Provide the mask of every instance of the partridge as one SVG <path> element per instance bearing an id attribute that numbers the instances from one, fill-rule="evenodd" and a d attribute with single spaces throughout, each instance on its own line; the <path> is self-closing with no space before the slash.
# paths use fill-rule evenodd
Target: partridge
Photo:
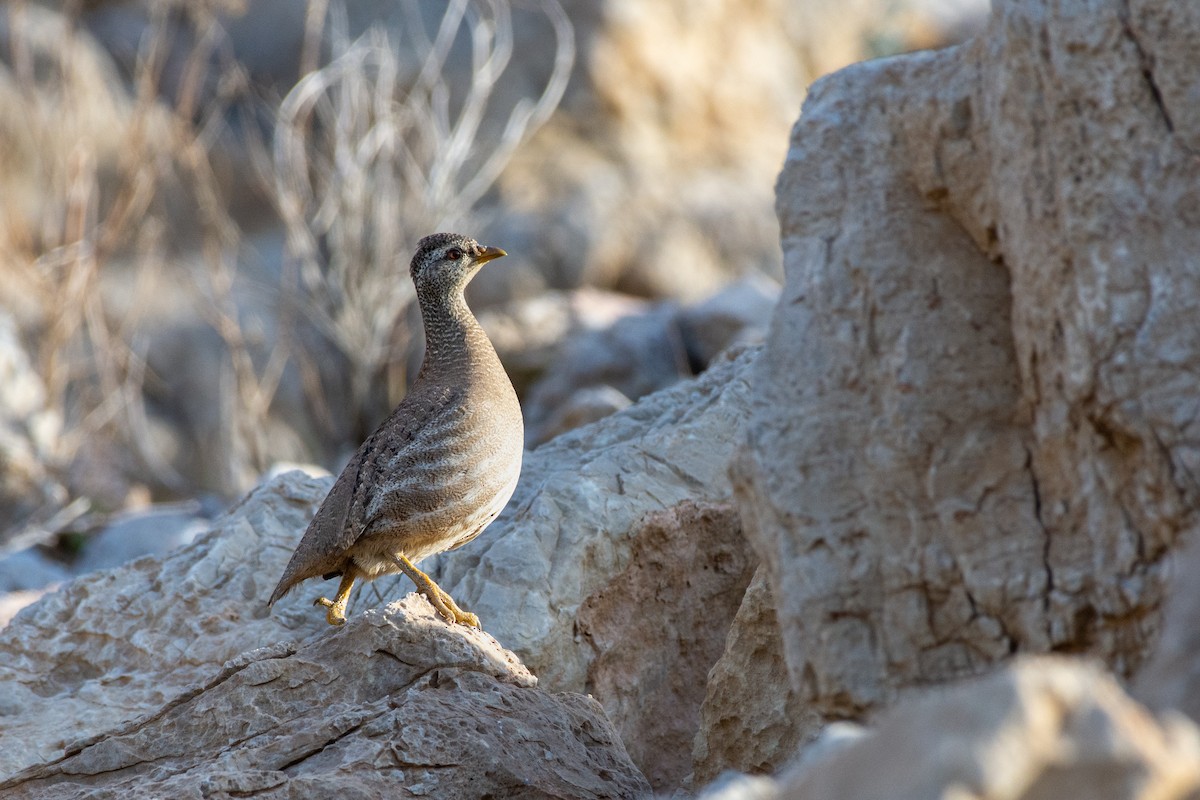
<path id="1" fill-rule="evenodd" d="M 482 246 L 464 235 L 441 233 L 422 238 L 410 266 L 425 332 L 426 349 L 421 367 L 409 393 L 376 431 L 362 444 L 338 478 L 306 530 L 268 602 L 269 607 L 299 583 L 313 577 L 342 577 L 334 599 L 318 598 L 315 603 L 326 607 L 329 624 L 342 625 L 354 582 L 404 572 L 446 619 L 479 628 L 478 616 L 460 609 L 450 596 L 415 565 L 428 556 L 459 547 L 475 538 L 497 517 L 513 493 L 520 472 L 524 437 L 521 410 L 514 390 L 491 343 L 464 301 L 464 288 L 484 263 L 506 255 L 503 249 Z"/>

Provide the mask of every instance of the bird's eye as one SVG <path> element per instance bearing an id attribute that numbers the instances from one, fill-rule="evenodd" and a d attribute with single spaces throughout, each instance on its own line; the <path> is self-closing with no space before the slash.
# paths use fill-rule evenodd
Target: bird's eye
<path id="1" fill-rule="evenodd" d="M 453 248 L 446 252 L 446 257 L 450 260 L 455 261 L 459 260 L 463 254 L 461 250 L 457 248 Z"/>

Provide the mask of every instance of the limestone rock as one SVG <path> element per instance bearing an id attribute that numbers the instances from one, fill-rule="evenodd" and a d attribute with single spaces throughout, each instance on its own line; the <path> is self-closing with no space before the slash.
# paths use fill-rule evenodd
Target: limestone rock
<path id="1" fill-rule="evenodd" d="M 709 786 L 698 796 L 699 800 L 779 800 L 779 789 L 777 781 L 771 778 L 762 776 L 752 776 L 729 772 Z M 676 793 L 672 800 L 684 796 Z"/>
<path id="2" fill-rule="evenodd" d="M 588 669 L 587 690 L 599 700 L 615 723 L 628 752 L 655 790 L 675 789 L 690 771 L 692 743 L 698 729 L 707 673 L 723 652 L 727 632 L 755 569 L 756 560 L 745 540 L 735 511 L 729 503 L 703 504 L 687 501 L 673 508 L 648 514 L 634 537 L 627 568 L 585 599 L 577 615 L 577 633 L 596 653 Z"/>
<path id="3" fill-rule="evenodd" d="M 632 401 L 693 375 L 679 330 L 675 324 L 676 308 L 671 304 L 658 304 L 640 313 L 623 316 L 604 328 L 577 331 L 564 341 L 541 380 L 531 386 L 523 401 L 523 410 L 527 423 L 527 443 L 536 447 L 560 432 L 561 418 L 557 414 L 580 389 L 596 386 L 610 386 Z"/>
<path id="4" fill-rule="evenodd" d="M 956 48 L 859 64 L 818 82 L 809 93 L 776 191 L 787 279 L 763 356 L 755 366 L 753 407 L 734 467 L 736 496 L 748 534 L 769 571 L 793 689 L 824 718 L 856 718 L 894 701 L 903 688 L 986 671 L 1015 652 L 1085 651 L 1127 676 L 1141 664 L 1158 625 L 1164 559 L 1181 531 L 1197 529 L 1200 422 L 1200 337 L 1193 312 L 1200 300 L 1197 136 L 1193 99 L 1200 90 L 1200 6 L 1156 1 L 1075 6 L 1032 1 L 995 4 L 986 32 Z"/>
<path id="5" fill-rule="evenodd" d="M 62 565 L 48 558 L 35 548 L 27 548 L 0 559 L 0 594 L 15 591 L 25 591 L 39 589 L 66 581 L 70 578 L 70 572 Z"/>
<path id="6" fill-rule="evenodd" d="M 53 589 L 53 584 L 39 589 L 15 590 L 0 594 L 0 629 L 7 625 L 16 615 L 20 610 L 33 603 Z"/>
<path id="7" fill-rule="evenodd" d="M 143 559 L 118 569 L 93 573 L 73 581 L 22 611 L 0 634 L 0 689 L 6 714 L 3 726 L 12 743 L 0 750 L 0 775 L 59 756 L 66 744 L 112 730 L 134 718 L 155 711 L 194 686 L 202 685 L 227 661 L 269 643 L 301 639 L 320 632 L 325 623 L 305 606 L 304 597 L 291 597 L 268 616 L 263 603 L 305 524 L 327 489 L 328 483 L 303 478 L 278 480 L 260 487 L 217 525 L 220 530 L 160 560 Z"/>
<path id="8" fill-rule="evenodd" d="M 705 697 L 700 712 L 701 721 L 694 742 L 691 785 L 704 788 L 725 770 L 756 774 L 773 774 L 791 759 L 802 745 L 815 737 L 822 724 L 820 716 L 804 706 L 790 684 L 772 597 L 766 578 L 765 569 L 760 567 L 755 573 L 729 630 L 724 652 L 708 674 Z"/>
<path id="9" fill-rule="evenodd" d="M 497 796 L 638 797 L 646 788 L 595 702 L 581 697 L 552 696 L 533 688 L 535 678 L 484 634 L 465 633 L 439 622 L 425 599 L 412 596 L 303 642 L 274 645 L 246 653 L 229 662 L 205 682 L 176 697 L 156 711 L 105 733 L 68 745 L 64 756 L 25 770 L 1 784 L 13 798 L 59 798 L 81 790 L 112 797 L 186 797 L 268 790 L 274 796 L 382 795 L 404 789 L 412 796 L 454 797 Z"/>
<path id="10" fill-rule="evenodd" d="M 751 275 L 734 282 L 708 298 L 680 310 L 677 321 L 689 360 L 693 365 L 706 365 L 721 351 L 735 344 L 760 344 L 765 338 L 770 317 L 778 300 L 780 288 L 773 280 L 761 275 Z"/>
<path id="11" fill-rule="evenodd" d="M 617 389 L 607 384 L 599 384 L 578 389 L 552 410 L 550 414 L 533 432 L 532 443 L 536 446 L 566 432 L 602 419 L 631 405 L 631 400 Z"/>
<path id="12" fill-rule="evenodd" d="M 1091 800 L 1184 800 L 1200 793 L 1200 730 L 1178 715 L 1158 720 L 1126 696 L 1113 678 L 1095 665 L 1055 658 L 1025 658 L 987 678 L 928 693 L 887 713 L 867 736 L 841 746 L 785 779 L 776 796 L 792 800 L 826 798 L 849 800 L 890 797 L 919 798 L 971 797 L 983 800 L 1039 800 L 1043 798 L 1087 797 Z"/>
<path id="13" fill-rule="evenodd" d="M 312 587 L 285 599 L 269 614 L 264 602 L 302 529 L 331 483 L 292 472 L 261 486 L 195 544 L 158 559 L 147 557 L 121 568 L 86 575 L 22 611 L 0 635 L 0 706 L 7 743 L 0 755 L 0 793 L 12 798 L 233 796 L 250 792 L 279 797 L 387 794 L 403 787 L 413 796 L 456 796 L 639 797 L 649 790 L 594 700 L 540 691 L 533 676 L 488 634 L 443 623 L 424 598 L 413 596 L 358 616 L 342 629 L 331 629 L 310 605 Z"/>
<path id="14" fill-rule="evenodd" d="M 191 542 L 200 534 L 208 530 L 210 523 L 186 506 L 179 508 L 161 507 L 130 512 L 111 521 L 101 530 L 87 540 L 79 560 L 75 566 L 77 571 L 82 573 L 119 566 L 144 555 L 165 553 Z"/>
<path id="15" fill-rule="evenodd" d="M 1145 666 L 1137 675 L 1133 691 L 1134 696 L 1153 710 L 1178 710 L 1200 723 L 1200 633 L 1195 622 L 1200 616 L 1200 583 L 1195 579 L 1200 572 L 1200 538 L 1188 542 L 1186 546 L 1173 555 L 1162 631 Z"/>

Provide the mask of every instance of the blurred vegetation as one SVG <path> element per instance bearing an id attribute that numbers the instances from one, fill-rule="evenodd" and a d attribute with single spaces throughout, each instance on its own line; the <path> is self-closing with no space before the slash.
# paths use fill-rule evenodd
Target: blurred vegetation
<path id="1" fill-rule="evenodd" d="M 477 207 L 517 146 L 545 122 L 560 100 L 575 56 L 571 26 L 556 0 L 528 3 L 548 20 L 556 39 L 556 55 L 546 83 L 524 94 L 496 91 L 513 55 L 512 10 L 506 0 L 452 0 L 436 4 L 398 0 L 406 24 L 350 38 L 344 10 L 323 0 L 307 2 L 299 80 L 281 90 L 256 82 L 235 59 L 223 22 L 243 9 L 237 0 L 145 0 L 146 28 L 120 66 L 81 26 L 85 3 L 48 7 L 17 0 L 0 9 L 0 136 L 0 302 L 13 319 L 44 388 L 43 405 L 54 422 L 47 480 L 67 486 L 48 507 L 31 510 L 29 526 L 61 527 L 90 508 L 103 511 L 146 499 L 210 492 L 229 497 L 250 487 L 278 459 L 335 461 L 344 443 L 369 431 L 404 392 L 405 369 L 419 345 L 406 266 L 416 239 L 434 230 L 473 227 Z M 154 338 L 186 318 L 200 321 L 183 334 L 211 339 L 220 407 L 187 411 L 213 423 L 178 426 L 171 404 L 188 407 L 188 380 L 208 373 Z M 56 519 L 68 497 L 89 502 Z M 273 235 L 281 257 L 263 256 Z"/>

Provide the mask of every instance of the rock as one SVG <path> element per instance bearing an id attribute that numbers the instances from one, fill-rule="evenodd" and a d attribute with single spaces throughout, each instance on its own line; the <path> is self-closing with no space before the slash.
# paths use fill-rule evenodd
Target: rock
<path id="1" fill-rule="evenodd" d="M 485 633 L 441 622 L 425 599 L 413 596 L 361 615 L 341 629 L 331 629 L 311 607 L 308 591 L 285 599 L 269 614 L 264 601 L 305 524 L 331 483 L 292 472 L 262 485 L 189 548 L 82 577 L 23 611 L 0 635 L 0 705 L 8 744 L 0 755 L 0 792 L 11 798 L 106 797 L 193 797 L 259 792 L 280 796 L 382 795 L 401 783 L 411 792 L 439 796 L 640 797 L 650 790 L 595 702 L 579 696 L 546 694 L 516 658 Z"/>
<path id="2" fill-rule="evenodd" d="M 630 755 L 657 792 L 676 788 L 691 770 L 692 743 L 698 727 L 707 674 L 724 649 L 726 635 L 757 564 L 730 504 L 703 504 L 687 501 L 668 510 L 648 514 L 634 536 L 627 568 L 585 599 L 577 612 L 576 633 L 597 654 L 588 669 L 587 686 L 613 720 Z"/>
<path id="3" fill-rule="evenodd" d="M 598 331 L 609 327 L 624 317 L 645 313 L 653 305 L 647 301 L 612 292 L 584 288 L 567 292 L 549 292 L 525 299 L 521 299 L 480 311 L 478 318 L 502 360 L 520 396 L 524 396 L 531 385 L 552 369 L 566 339 L 586 331 Z"/>
<path id="4" fill-rule="evenodd" d="M 35 602 L 54 588 L 53 584 L 43 588 L 27 590 L 15 590 L 0 594 L 0 629 L 4 628 L 23 608 Z M 3 705 L 0 703 L 0 716 L 3 716 Z"/>
<path id="5" fill-rule="evenodd" d="M 1173 554 L 1162 631 L 1143 669 L 1137 674 L 1132 691 L 1133 696 L 1154 711 L 1174 710 L 1184 713 L 1194 721 L 1200 722 L 1200 633 L 1194 623 L 1200 613 L 1200 584 L 1194 579 L 1200 569 L 1200 538 L 1192 538 L 1182 549 Z"/>
<path id="6" fill-rule="evenodd" d="M 724 771 L 733 770 L 739 773 L 772 774 L 783 766 L 806 744 L 816 737 L 822 723 L 820 716 L 801 702 L 800 695 L 791 689 L 773 602 L 764 569 L 760 567 L 755 573 L 730 628 L 723 654 L 709 672 L 692 757 L 692 786 L 705 787 Z"/>
<path id="7" fill-rule="evenodd" d="M 690 363 L 694 365 L 707 365 L 718 353 L 735 344 L 749 345 L 763 343 L 771 315 L 778 300 L 780 288 L 773 280 L 761 275 L 750 275 L 731 284 L 705 300 L 680 310 L 677 321 Z"/>
<path id="8" fill-rule="evenodd" d="M 730 772 L 722 775 L 720 779 L 715 781 L 697 796 L 700 800 L 776 800 L 779 796 L 778 781 L 765 777 L 744 775 Z M 678 794 L 673 797 L 683 797 Z"/>
<path id="9" fill-rule="evenodd" d="M 577 390 L 558 406 L 552 410 L 550 416 L 546 419 L 533 431 L 532 444 L 537 446 L 563 433 L 604 418 L 631 405 L 631 400 L 618 390 L 606 384 L 588 386 Z"/>
<path id="10" fill-rule="evenodd" d="M 263 603 L 297 539 L 329 484 L 293 475 L 261 486 L 193 545 L 159 559 L 143 559 L 118 569 L 98 572 L 74 580 L 25 610 L 0 635 L 0 680 L 9 712 L 3 723 L 14 744 L 0 751 L 0 776 L 60 756 L 67 743 L 113 731 L 131 720 L 153 712 L 211 678 L 225 662 L 267 643 L 300 640 L 322 631 L 323 621 L 308 612 L 301 597 L 289 598 L 269 616 Z"/>
<path id="11" fill-rule="evenodd" d="M 22 591 L 40 589 L 69 580 L 72 575 L 65 567 L 45 556 L 37 548 L 27 548 L 0 559 L 0 594 L 15 591 Z"/>
<path id="12" fill-rule="evenodd" d="M 572 428 L 591 422 L 624 407 L 618 394 L 631 401 L 702 372 L 721 351 L 735 345 L 761 344 L 779 289 L 767 278 L 743 279 L 699 303 L 681 307 L 674 302 L 648 303 L 614 293 L 583 290 L 567 295 L 570 311 L 550 316 L 545 299 L 517 304 L 507 315 L 485 314 L 484 327 L 499 334 L 498 350 L 509 368 L 526 378 L 529 384 L 523 403 L 529 445 L 535 447 Z M 540 361 L 532 370 L 530 350 L 521 348 L 519 342 L 534 342 L 532 351 Z M 541 344 L 550 332 L 557 332 L 559 340 L 551 344 Z"/>
<path id="13" fill-rule="evenodd" d="M 860 64 L 817 82 L 808 95 L 777 189 L 787 282 L 762 357 L 752 372 L 753 406 L 733 468 L 738 510 L 773 587 L 792 688 L 825 719 L 856 719 L 895 701 L 904 688 L 987 671 L 1016 652 L 1066 651 L 1093 654 L 1125 677 L 1139 668 L 1158 629 L 1164 559 L 1181 532 L 1197 530 L 1200 342 L 1193 316 L 1200 294 L 1198 205 L 1197 116 L 1192 109 L 1200 67 L 1200 6 L 1155 2 L 1070 6 L 1034 1 L 994 5 L 987 32 L 957 48 Z"/>
<path id="14" fill-rule="evenodd" d="M 565 434 L 527 454 L 520 481 L 509 506 L 481 537 L 456 551 L 427 562 L 435 579 L 465 608 L 479 614 L 486 629 L 516 652 L 538 677 L 543 687 L 556 691 L 586 691 L 589 667 L 598 654 L 576 632 L 578 611 L 583 602 L 629 568 L 637 536 L 648 513 L 672 508 L 687 500 L 706 505 L 729 500 L 727 461 L 744 414 L 749 388 L 744 378 L 757 351 L 750 349 L 721 360 L 696 379 L 675 385 L 595 424 Z M 382 597 L 393 597 L 411 587 L 396 579 L 377 580 Z M 363 593 L 358 607 L 378 603 L 371 593 Z"/>
<path id="15" fill-rule="evenodd" d="M 24 770 L 0 785 L 13 798 L 58 797 L 80 789 L 115 797 L 184 797 L 269 790 L 285 796 L 382 795 L 401 785 L 414 795 L 441 797 L 494 796 L 640 797 L 647 789 L 595 702 L 579 696 L 552 696 L 534 688 L 535 678 L 485 634 L 465 633 L 439 622 L 426 600 L 412 596 L 300 643 L 279 644 L 254 650 L 226 663 L 208 681 L 173 699 L 158 711 L 91 738 L 69 744 L 64 757 Z"/>
<path id="16" fill-rule="evenodd" d="M 635 400 L 693 375 L 678 328 L 675 324 L 676 309 L 673 304 L 656 304 L 639 313 L 622 316 L 604 328 L 579 330 L 564 340 L 542 379 L 531 386 L 523 399 L 523 412 L 527 421 L 526 441 L 529 446 L 537 446 L 563 430 L 561 411 L 582 388 L 608 385 L 629 399 Z"/>
<path id="17" fill-rule="evenodd" d="M 926 694 L 889 711 L 868 735 L 838 747 L 783 780 L 777 798 L 837 798 L 847 800 L 888 797 L 922 798 L 969 797 L 985 800 L 1033 800 L 1043 798 L 1086 797 L 1090 800 L 1140 800 L 1195 797 L 1200 790 L 1200 730 L 1178 715 L 1157 719 L 1123 693 L 1116 681 L 1096 665 L 1058 658 L 1024 658 L 988 677 Z"/>
<path id="18" fill-rule="evenodd" d="M 182 505 L 176 508 L 164 507 L 135 511 L 119 516 L 87 540 L 75 568 L 80 574 L 100 569 L 116 567 L 145 555 L 161 555 L 191 542 L 210 527 L 210 521 L 196 514 L 190 506 Z"/>

